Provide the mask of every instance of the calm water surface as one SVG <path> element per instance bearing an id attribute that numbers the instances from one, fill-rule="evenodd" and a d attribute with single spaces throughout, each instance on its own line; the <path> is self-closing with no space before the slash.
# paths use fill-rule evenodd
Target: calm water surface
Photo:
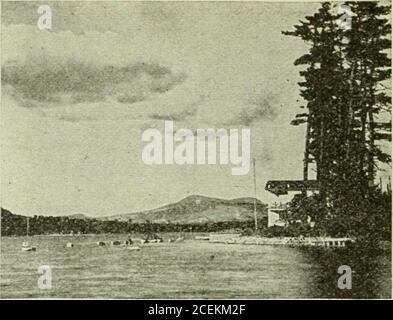
<path id="1" fill-rule="evenodd" d="M 126 236 L 112 235 L 81 236 L 35 236 L 28 239 L 32 245 L 37 246 L 37 252 L 21 252 L 21 244 L 27 238 L 17 237 L 2 237 L 1 244 L 0 294 L 2 298 L 131 298 L 135 299 L 176 298 L 192 299 L 235 298 L 247 299 L 284 298 L 389 298 L 391 294 L 391 257 L 388 251 L 365 253 L 331 250 L 312 251 L 289 247 L 217 244 L 202 241 L 188 240 L 181 243 L 168 243 L 141 245 L 142 251 L 132 251 L 117 247 L 97 247 L 96 241 L 126 240 Z M 352 290 L 341 290 L 337 288 L 337 268 L 344 263 L 350 265 L 354 271 Z M 47 265 L 52 266 L 52 290 L 43 290 L 38 288 L 38 266 Z M 66 248 L 66 242 L 74 242 L 74 248 Z"/>

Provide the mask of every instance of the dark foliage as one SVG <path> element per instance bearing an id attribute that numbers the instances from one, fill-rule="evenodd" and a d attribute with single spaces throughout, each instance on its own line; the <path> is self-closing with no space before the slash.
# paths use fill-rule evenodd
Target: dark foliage
<path id="1" fill-rule="evenodd" d="M 226 221 L 188 224 L 170 223 L 152 223 L 148 221 L 141 223 L 134 223 L 131 221 L 116 221 L 118 220 L 107 221 L 95 219 L 78 219 L 66 217 L 42 216 L 35 216 L 27 218 L 26 216 L 16 215 L 5 209 L 1 209 L 1 236 L 21 236 L 26 235 L 27 229 L 27 220 L 29 220 L 29 235 L 58 234 L 79 234 L 122 233 L 141 233 L 164 232 L 185 232 L 189 231 L 198 232 L 210 232 L 230 230 L 245 230 L 254 227 L 254 220 L 238 221 Z M 262 219 L 259 225 L 267 225 L 266 219 Z"/>

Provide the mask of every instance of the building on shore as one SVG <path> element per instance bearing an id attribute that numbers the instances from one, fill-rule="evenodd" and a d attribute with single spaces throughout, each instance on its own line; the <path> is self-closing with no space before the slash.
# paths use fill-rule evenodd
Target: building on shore
<path id="1" fill-rule="evenodd" d="M 319 183 L 315 180 L 271 180 L 266 183 L 265 189 L 270 192 L 274 194 L 278 197 L 284 195 L 293 194 L 293 198 L 297 195 L 309 196 L 315 193 L 319 193 Z M 282 202 L 269 205 L 268 210 L 268 227 L 277 226 L 283 227 L 287 226 L 288 203 L 280 203 Z M 310 225 L 315 225 L 310 219 Z"/>

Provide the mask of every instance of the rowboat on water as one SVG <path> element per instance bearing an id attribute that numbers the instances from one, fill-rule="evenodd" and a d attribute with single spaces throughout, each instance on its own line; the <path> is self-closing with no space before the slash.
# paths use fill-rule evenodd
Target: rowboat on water
<path id="1" fill-rule="evenodd" d="M 165 242 L 161 239 L 142 239 L 141 242 L 142 244 L 153 243 L 160 243 Z"/>
<path id="2" fill-rule="evenodd" d="M 158 235 L 154 233 L 147 233 L 145 236 L 145 238 L 141 240 L 142 245 L 143 244 L 150 243 L 161 243 L 165 241 Z"/>
<path id="3" fill-rule="evenodd" d="M 138 251 L 142 249 L 138 246 L 127 246 L 125 247 L 127 250 Z"/>
<path id="4" fill-rule="evenodd" d="M 195 240 L 210 240 L 210 237 L 208 236 L 195 236 Z"/>
<path id="5" fill-rule="evenodd" d="M 174 241 L 177 242 L 182 242 L 186 239 L 183 237 L 179 237 Z"/>
<path id="6" fill-rule="evenodd" d="M 32 251 L 36 251 L 36 247 L 32 246 L 30 246 L 29 242 L 25 241 L 24 243 L 23 241 L 22 247 L 22 251 L 27 252 Z"/>

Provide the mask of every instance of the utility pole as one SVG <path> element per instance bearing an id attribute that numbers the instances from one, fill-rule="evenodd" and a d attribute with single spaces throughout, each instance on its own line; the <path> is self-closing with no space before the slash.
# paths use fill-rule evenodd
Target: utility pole
<path id="1" fill-rule="evenodd" d="M 253 174 L 254 192 L 254 215 L 255 227 L 255 231 L 259 230 L 258 229 L 257 212 L 257 205 L 256 184 L 256 173 L 255 158 L 253 158 Z"/>

